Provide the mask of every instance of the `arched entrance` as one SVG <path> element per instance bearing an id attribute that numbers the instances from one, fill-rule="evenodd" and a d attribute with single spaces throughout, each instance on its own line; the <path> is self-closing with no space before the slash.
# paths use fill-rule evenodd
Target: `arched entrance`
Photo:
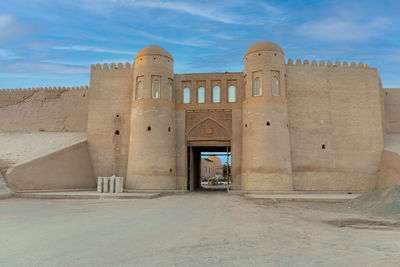
<path id="1" fill-rule="evenodd" d="M 191 191 L 200 190 L 207 188 L 207 186 L 202 186 L 202 179 L 208 178 L 212 180 L 212 183 L 207 183 L 214 185 L 216 179 L 216 185 L 222 185 L 226 183 L 225 190 L 230 178 L 229 173 L 231 173 L 229 163 L 231 155 L 232 114 L 230 110 L 207 110 L 205 111 L 198 111 L 186 112 L 186 133 L 187 155 L 187 189 Z M 202 176 L 202 158 L 205 159 L 205 155 L 213 155 L 210 153 L 218 153 L 217 157 L 221 158 L 223 162 L 227 161 L 228 165 L 224 173 L 219 176 L 215 175 L 211 177 L 210 175 Z M 226 161 L 221 154 L 222 152 L 227 159 Z M 221 186 L 220 187 L 222 189 L 225 187 Z M 214 187 L 212 188 L 217 189 L 218 187 Z"/>

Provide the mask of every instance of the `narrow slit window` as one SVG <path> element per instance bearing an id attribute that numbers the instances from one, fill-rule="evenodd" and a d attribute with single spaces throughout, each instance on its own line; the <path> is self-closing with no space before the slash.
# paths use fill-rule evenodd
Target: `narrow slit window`
<path id="1" fill-rule="evenodd" d="M 271 89 L 272 91 L 272 96 L 277 96 L 281 95 L 279 93 L 279 81 L 277 77 L 273 76 L 272 79 Z"/>
<path id="2" fill-rule="evenodd" d="M 261 96 L 262 94 L 262 81 L 260 77 L 256 77 L 253 82 L 253 95 L 256 96 Z"/>
<path id="3" fill-rule="evenodd" d="M 160 97 L 161 77 L 159 76 L 152 76 L 152 98 L 157 99 L 161 98 Z"/>
<path id="4" fill-rule="evenodd" d="M 236 102 L 236 87 L 232 85 L 230 87 L 229 85 L 228 92 L 228 102 L 232 103 L 235 102 Z"/>
<path id="5" fill-rule="evenodd" d="M 198 90 L 198 103 L 204 103 L 205 101 L 205 88 L 203 87 L 199 87 Z"/>
<path id="6" fill-rule="evenodd" d="M 213 86 L 213 102 L 215 103 L 219 103 L 220 101 L 220 88 L 219 86 L 215 86 L 214 88 Z"/>
<path id="7" fill-rule="evenodd" d="M 183 103 L 190 103 L 190 89 L 189 87 L 185 87 L 183 91 Z"/>

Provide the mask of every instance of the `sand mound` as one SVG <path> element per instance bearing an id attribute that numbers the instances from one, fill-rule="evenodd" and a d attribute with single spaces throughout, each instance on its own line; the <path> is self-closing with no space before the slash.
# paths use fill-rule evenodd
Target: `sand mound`
<path id="1" fill-rule="evenodd" d="M 384 216 L 389 216 L 400 217 L 400 185 L 391 187 L 387 187 L 364 194 L 346 203 L 348 206 L 357 210 L 370 214 Z"/>
<path id="2" fill-rule="evenodd" d="M 6 182 L 5 182 L 3 174 L 5 173 L 9 164 L 9 163 L 0 159 L 0 199 L 5 196 L 11 194 L 12 192 L 7 186 Z"/>
<path id="3" fill-rule="evenodd" d="M 11 190 L 7 187 L 6 183 L 2 174 L 2 170 L 0 168 L 0 200 L 3 196 L 7 196 L 12 193 L 12 190 Z"/>

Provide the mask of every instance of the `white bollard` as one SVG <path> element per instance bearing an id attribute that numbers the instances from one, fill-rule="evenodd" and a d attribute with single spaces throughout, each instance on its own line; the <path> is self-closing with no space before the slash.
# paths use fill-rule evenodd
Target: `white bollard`
<path id="1" fill-rule="evenodd" d="M 100 193 L 103 191 L 103 177 L 98 177 L 97 186 L 97 192 Z"/>
<path id="2" fill-rule="evenodd" d="M 104 193 L 108 193 L 109 191 L 109 177 L 103 177 L 103 191 Z"/>
<path id="3" fill-rule="evenodd" d="M 123 192 L 124 178 L 123 177 L 119 177 L 120 181 L 120 185 L 119 189 L 120 193 L 124 193 Z"/>
<path id="4" fill-rule="evenodd" d="M 115 176 L 113 176 L 109 178 L 110 183 L 109 184 L 109 191 L 110 193 L 114 193 L 115 191 L 115 186 L 114 188 L 115 184 Z"/>
<path id="5" fill-rule="evenodd" d="M 119 177 L 115 177 L 115 193 L 121 193 L 121 179 L 123 178 Z"/>

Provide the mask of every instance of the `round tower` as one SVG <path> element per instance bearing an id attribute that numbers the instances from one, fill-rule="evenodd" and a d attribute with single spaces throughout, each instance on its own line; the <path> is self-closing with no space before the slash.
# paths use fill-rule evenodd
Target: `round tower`
<path id="1" fill-rule="evenodd" d="M 126 182 L 126 187 L 130 189 L 154 189 L 167 188 L 171 189 L 176 187 L 176 156 L 175 133 L 175 115 L 173 93 L 173 58 L 171 54 L 161 47 L 155 45 L 151 45 L 138 52 L 135 58 L 132 108 L 131 117 L 130 138 L 129 157 Z"/>
<path id="2" fill-rule="evenodd" d="M 243 129 L 242 134 L 242 186 L 244 190 L 293 190 L 293 184 L 291 164 L 287 103 L 285 87 L 285 82 L 286 70 L 283 50 L 277 44 L 270 42 L 259 42 L 249 47 L 244 56 L 244 65 L 245 97 L 242 107 L 242 124 Z"/>

